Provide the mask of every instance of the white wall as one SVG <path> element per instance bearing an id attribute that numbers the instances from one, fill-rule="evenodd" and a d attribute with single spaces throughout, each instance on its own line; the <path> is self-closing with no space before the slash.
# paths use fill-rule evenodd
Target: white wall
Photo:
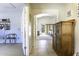
<path id="1" fill-rule="evenodd" d="M 33 25 L 32 27 L 32 20 L 31 22 L 32 18 L 33 17 L 30 17 L 31 16 L 30 13 L 31 8 L 30 10 L 30 5 L 27 7 L 29 7 L 29 55 L 32 51 L 33 43 L 32 33 L 32 29 Z"/>
<path id="2" fill-rule="evenodd" d="M 25 38 L 26 42 L 26 55 L 29 55 L 29 5 L 27 4 L 25 8 L 25 18 L 24 22 L 25 26 L 25 34 L 26 34 L 25 36 L 26 40 Z"/>
<path id="3" fill-rule="evenodd" d="M 29 55 L 29 5 L 27 3 L 26 6 L 23 8 L 22 13 L 22 18 L 21 23 L 22 21 L 21 25 L 21 29 L 22 41 L 23 45 L 22 43 L 24 55 Z"/>
<path id="4" fill-rule="evenodd" d="M 10 18 L 11 24 L 11 29 L 6 31 L 5 32 L 6 34 L 11 33 L 16 33 L 17 35 L 17 43 L 22 43 L 21 34 L 21 18 L 22 10 L 20 8 L 19 10 L 13 9 L 5 9 L 4 11 L 0 11 L 0 19 Z M 0 30 L 0 34 L 1 32 L 0 36 L 1 35 L 4 35 L 3 31 L 4 32 L 4 30 Z M 0 43 L 3 43 L 3 40 L 0 40 Z"/>

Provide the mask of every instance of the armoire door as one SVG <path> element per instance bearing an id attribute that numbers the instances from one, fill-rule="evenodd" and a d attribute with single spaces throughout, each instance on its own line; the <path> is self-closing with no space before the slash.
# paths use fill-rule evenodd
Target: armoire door
<path id="1" fill-rule="evenodd" d="M 73 43 L 74 45 L 73 40 L 73 36 L 72 38 L 73 34 L 73 27 L 72 22 L 65 22 L 67 23 L 62 23 L 62 47 L 63 55 L 71 55 L 73 50 Z"/>

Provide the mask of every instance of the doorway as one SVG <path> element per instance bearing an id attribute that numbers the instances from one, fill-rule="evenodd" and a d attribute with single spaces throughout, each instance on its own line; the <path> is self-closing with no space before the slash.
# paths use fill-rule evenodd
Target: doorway
<path id="1" fill-rule="evenodd" d="M 35 20 L 36 18 L 35 23 L 36 21 L 35 26 L 35 33 L 36 31 L 35 36 L 36 34 L 34 41 L 34 49 L 32 49 L 32 54 L 31 52 L 30 56 L 56 56 L 56 54 L 53 49 L 52 47 L 53 41 L 52 43 L 53 39 L 53 24 L 54 23 L 56 18 L 49 16 L 43 15 L 45 16 L 39 17 L 41 18 L 37 17 L 36 16 Z M 51 21 L 53 20 L 53 22 Z"/>

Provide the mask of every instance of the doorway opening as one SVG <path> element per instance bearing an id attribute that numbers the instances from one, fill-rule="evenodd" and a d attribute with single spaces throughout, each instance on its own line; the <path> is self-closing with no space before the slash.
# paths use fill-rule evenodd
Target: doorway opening
<path id="1" fill-rule="evenodd" d="M 35 36 L 36 34 L 34 41 L 34 49 L 33 49 L 31 54 L 29 55 L 32 56 L 56 56 L 56 54 L 53 49 L 52 47 L 54 46 L 52 46 L 53 44 L 52 40 L 53 42 L 53 25 L 55 21 L 57 18 L 57 16 L 55 15 L 50 15 L 49 13 L 45 14 L 47 13 L 43 13 L 41 14 L 35 15 L 35 19 L 34 17 L 35 21 Z"/>

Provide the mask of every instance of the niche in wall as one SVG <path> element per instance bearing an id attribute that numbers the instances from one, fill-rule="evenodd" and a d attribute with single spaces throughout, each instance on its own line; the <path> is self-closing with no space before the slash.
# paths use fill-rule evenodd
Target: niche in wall
<path id="1" fill-rule="evenodd" d="M 67 12 L 67 17 L 70 17 L 71 16 L 71 12 L 70 8 Z"/>

